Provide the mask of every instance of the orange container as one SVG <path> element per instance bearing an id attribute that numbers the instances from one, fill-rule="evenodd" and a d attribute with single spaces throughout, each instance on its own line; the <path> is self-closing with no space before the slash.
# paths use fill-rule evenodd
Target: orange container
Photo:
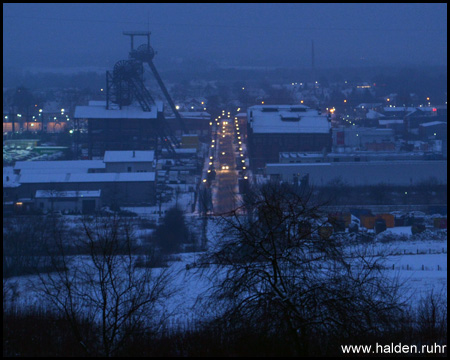
<path id="1" fill-rule="evenodd" d="M 395 219 L 394 215 L 390 214 L 378 214 L 377 213 L 376 218 L 380 218 L 384 220 L 385 220 L 386 226 L 388 228 L 393 228 L 395 223 Z"/>
<path id="2" fill-rule="evenodd" d="M 373 229 L 375 224 L 376 217 L 375 216 L 367 215 L 362 215 L 360 216 L 361 226 L 366 228 L 369 229 Z"/>

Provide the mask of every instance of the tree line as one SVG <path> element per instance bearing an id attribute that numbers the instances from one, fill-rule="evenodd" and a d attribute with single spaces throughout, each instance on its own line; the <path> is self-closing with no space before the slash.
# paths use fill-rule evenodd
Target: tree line
<path id="1" fill-rule="evenodd" d="M 322 210 L 323 205 L 310 190 L 290 186 L 269 184 L 253 189 L 237 209 L 220 217 L 216 238 L 211 240 L 208 250 L 199 254 L 198 267 L 192 270 L 196 275 L 211 279 L 210 288 L 201 295 L 206 301 L 199 302 L 202 312 L 211 316 L 186 322 L 173 321 L 165 305 L 177 292 L 174 282 L 176 275 L 169 267 L 155 267 L 139 265 L 139 256 L 158 257 L 181 251 L 192 239 L 181 212 L 173 210 L 146 240 L 139 244 L 132 219 L 109 216 L 84 218 L 78 227 L 71 228 L 57 218 L 48 216 L 35 223 L 23 221 L 10 224 L 4 240 L 3 356 L 340 356 L 340 344 L 366 344 L 399 342 L 413 344 L 446 344 L 447 329 L 446 294 L 430 293 L 415 307 L 405 299 L 406 287 L 382 270 L 383 255 L 372 251 L 370 245 L 353 237 L 351 241 L 345 234 L 322 237 L 321 229 L 329 225 Z M 31 269 L 43 264 L 36 276 L 32 289 L 46 305 L 26 310 L 18 305 L 19 299 L 9 278 L 5 278 L 5 259 L 8 272 L 13 264 L 27 258 L 41 258 L 41 263 L 23 263 Z M 23 239 L 22 248 L 15 249 Z M 30 244 L 41 244 L 36 249 Z"/>

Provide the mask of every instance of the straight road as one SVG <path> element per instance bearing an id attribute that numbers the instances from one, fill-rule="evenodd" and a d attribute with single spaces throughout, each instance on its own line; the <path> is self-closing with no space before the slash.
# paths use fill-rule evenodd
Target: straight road
<path id="1" fill-rule="evenodd" d="M 214 203 L 214 215 L 220 215 L 225 214 L 235 209 L 237 205 L 236 200 L 236 191 L 238 183 L 238 175 L 236 169 L 236 159 L 233 142 L 234 136 L 234 129 L 233 122 L 224 120 L 218 128 L 217 140 L 218 144 L 217 154 L 218 164 L 216 172 L 217 190 L 216 197 Z"/>

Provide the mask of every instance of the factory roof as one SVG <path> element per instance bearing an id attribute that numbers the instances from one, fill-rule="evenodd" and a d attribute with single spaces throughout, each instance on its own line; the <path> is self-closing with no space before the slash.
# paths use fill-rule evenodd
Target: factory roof
<path id="1" fill-rule="evenodd" d="M 67 172 L 76 173 L 87 173 L 89 169 L 105 169 L 105 163 L 101 160 L 69 160 L 67 161 L 18 161 L 15 163 L 14 170 L 17 172 L 36 172 L 43 173 L 41 172 L 52 173 L 63 173 Z"/>
<path id="2" fill-rule="evenodd" d="M 154 158 L 154 151 L 150 150 L 146 151 L 136 151 L 132 150 L 130 151 L 105 151 L 104 160 L 105 163 L 118 162 L 153 162 Z"/>
<path id="3" fill-rule="evenodd" d="M 254 133 L 329 133 L 330 129 L 330 123 L 325 115 L 321 115 L 318 111 L 302 105 L 260 105 L 250 107 L 247 112 L 251 113 L 250 120 L 250 125 Z"/>
<path id="4" fill-rule="evenodd" d="M 106 109 L 106 102 L 98 101 L 91 101 L 88 106 L 77 106 L 75 110 L 74 118 L 104 119 L 156 119 L 158 112 L 162 111 L 162 102 L 156 100 L 156 104 L 151 106 L 151 111 L 147 112 L 143 111 L 139 105 L 135 104 L 128 106 L 123 106 L 122 109 Z"/>
<path id="5" fill-rule="evenodd" d="M 143 172 L 141 173 L 86 173 L 82 174 L 78 173 L 54 174 L 28 174 L 28 173 L 21 175 L 18 179 L 18 183 L 75 183 L 106 182 L 134 182 L 155 181 L 155 172 Z"/>
<path id="6" fill-rule="evenodd" d="M 74 198 L 85 197 L 83 198 L 90 197 L 100 197 L 101 195 L 101 190 L 79 191 L 61 191 L 41 190 L 37 190 L 35 196 L 35 198 Z"/>
<path id="7" fill-rule="evenodd" d="M 430 122 L 419 124 L 419 126 L 426 127 L 440 125 L 444 124 L 447 125 L 447 123 L 446 122 L 438 121 L 432 121 L 434 122 Z"/>
<path id="8" fill-rule="evenodd" d="M 387 119 L 383 120 L 378 120 L 379 125 L 397 124 L 403 124 L 403 119 Z"/>

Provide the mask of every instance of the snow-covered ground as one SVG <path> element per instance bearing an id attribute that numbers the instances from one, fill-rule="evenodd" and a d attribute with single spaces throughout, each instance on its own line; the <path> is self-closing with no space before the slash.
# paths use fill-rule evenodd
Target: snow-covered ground
<path id="1" fill-rule="evenodd" d="M 447 241 L 445 237 L 445 240 L 424 239 L 412 241 L 395 241 L 388 243 L 374 242 L 373 254 L 385 251 L 387 255 L 383 272 L 392 278 L 396 278 L 405 283 L 404 295 L 412 303 L 416 302 L 428 292 L 432 290 L 436 293 L 447 289 Z M 202 253 L 184 253 L 176 255 L 177 260 L 170 263 L 169 268 L 173 275 L 172 286 L 177 290 L 175 294 L 165 301 L 165 310 L 172 316 L 173 323 L 178 323 L 199 318 L 204 318 L 208 316 L 203 302 L 207 300 L 207 291 L 214 283 L 208 276 L 208 272 L 199 271 L 198 265 Z M 43 296 L 30 289 L 29 284 L 38 281 L 37 276 L 28 276 L 8 279 L 7 283 L 14 286 L 18 295 L 16 302 L 22 306 L 40 305 L 44 303 Z M 208 221 L 206 231 L 209 246 L 213 246 L 220 237 L 222 232 L 217 218 L 212 217 Z M 197 232 L 201 233 L 201 218 L 189 218 L 189 222 L 196 222 Z M 407 229 L 393 229 L 397 233 L 407 232 Z"/>

